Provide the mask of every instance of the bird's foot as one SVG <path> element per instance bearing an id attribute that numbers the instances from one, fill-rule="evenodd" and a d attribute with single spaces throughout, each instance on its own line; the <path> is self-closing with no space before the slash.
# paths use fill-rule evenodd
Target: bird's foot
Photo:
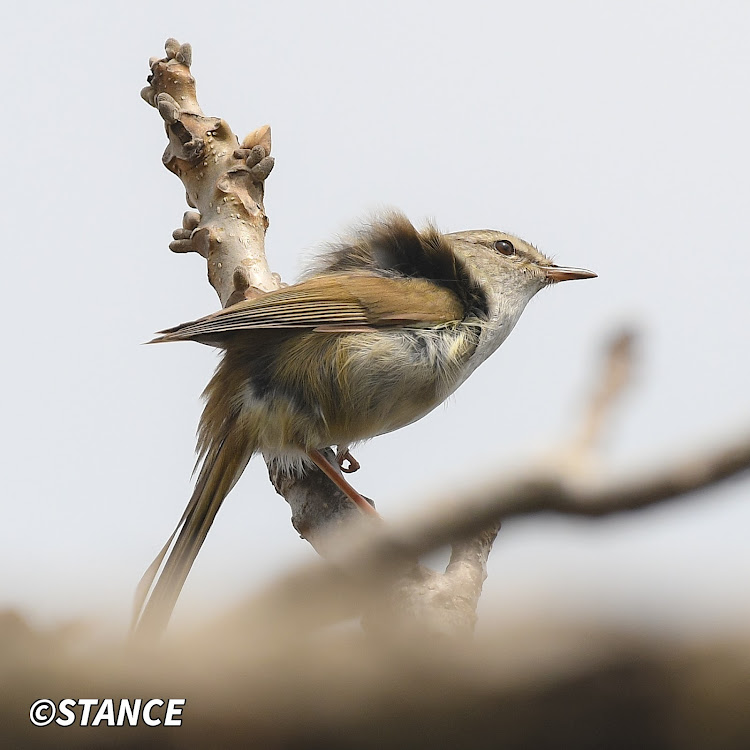
<path id="1" fill-rule="evenodd" d="M 370 502 L 356 491 L 325 457 L 319 450 L 313 449 L 308 451 L 307 455 L 317 466 L 363 513 L 374 517 L 381 521 L 383 520 Z"/>

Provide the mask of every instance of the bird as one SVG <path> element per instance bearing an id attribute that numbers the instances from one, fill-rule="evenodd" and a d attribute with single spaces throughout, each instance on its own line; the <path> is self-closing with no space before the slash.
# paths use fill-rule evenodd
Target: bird
<path id="1" fill-rule="evenodd" d="M 260 452 L 287 471 L 300 472 L 313 463 L 323 470 L 365 514 L 377 515 L 372 507 L 325 458 L 321 450 L 334 445 L 342 467 L 352 444 L 399 429 L 423 417 L 450 396 L 507 338 L 530 299 L 540 290 L 558 282 L 597 277 L 592 271 L 559 266 L 525 240 L 498 230 L 475 230 L 442 234 L 432 223 L 418 231 L 405 215 L 393 211 L 362 226 L 353 235 L 327 248 L 298 283 L 234 304 L 202 318 L 164 330 L 150 343 L 194 341 L 222 349 L 224 354 L 204 392 L 205 405 L 198 431 L 199 474 L 190 500 L 177 527 L 139 583 L 134 611 L 133 633 L 159 636 L 165 629 L 185 581 L 221 505 L 254 454 Z"/>

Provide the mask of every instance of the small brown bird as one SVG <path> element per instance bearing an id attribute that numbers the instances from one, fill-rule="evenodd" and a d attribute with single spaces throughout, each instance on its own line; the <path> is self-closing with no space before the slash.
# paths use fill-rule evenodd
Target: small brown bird
<path id="1" fill-rule="evenodd" d="M 321 467 L 365 513 L 375 511 L 325 459 L 319 450 L 334 444 L 343 457 L 352 443 L 398 429 L 421 418 L 446 399 L 508 336 L 529 300 L 542 288 L 558 281 L 596 277 L 591 271 L 558 267 L 528 243 L 501 231 L 483 230 L 442 234 L 432 226 L 419 233 L 403 215 L 393 214 L 363 229 L 354 240 L 336 247 L 321 258 L 312 273 L 301 282 L 167 330 L 155 342 L 192 340 L 224 349 L 224 356 L 204 393 L 206 403 L 199 427 L 198 451 L 202 465 L 192 497 L 176 529 L 140 583 L 136 604 L 137 632 L 156 634 L 165 628 L 185 580 L 223 500 L 236 483 L 253 454 L 260 451 L 294 471 L 311 462 Z M 175 536 L 176 540 L 147 604 L 142 605 Z"/>

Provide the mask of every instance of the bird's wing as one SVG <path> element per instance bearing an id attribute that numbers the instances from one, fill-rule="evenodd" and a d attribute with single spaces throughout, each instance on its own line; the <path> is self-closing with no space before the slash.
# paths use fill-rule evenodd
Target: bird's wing
<path id="1" fill-rule="evenodd" d="M 404 278 L 389 278 L 373 275 L 340 274 L 314 277 L 295 285 L 283 288 L 253 300 L 244 301 L 200 319 L 165 330 L 154 342 L 182 340 L 198 340 L 213 343 L 222 339 L 224 334 L 257 329 L 302 328 L 328 332 L 358 331 L 386 327 L 422 327 L 460 320 L 464 317 L 464 308 L 454 293 L 426 279 Z"/>

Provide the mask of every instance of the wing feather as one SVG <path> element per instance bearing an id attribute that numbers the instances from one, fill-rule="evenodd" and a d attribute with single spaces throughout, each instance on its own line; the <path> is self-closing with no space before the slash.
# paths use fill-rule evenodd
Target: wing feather
<path id="1" fill-rule="evenodd" d="M 226 334 L 257 329 L 302 328 L 324 332 L 370 330 L 381 327 L 421 327 L 462 319 L 464 313 L 462 304 L 454 293 L 425 279 L 392 278 L 368 274 L 341 274 L 314 277 L 298 284 L 275 291 L 253 300 L 244 301 L 200 319 L 165 330 L 154 342 L 182 340 L 203 340 L 210 343 L 221 342 Z"/>

